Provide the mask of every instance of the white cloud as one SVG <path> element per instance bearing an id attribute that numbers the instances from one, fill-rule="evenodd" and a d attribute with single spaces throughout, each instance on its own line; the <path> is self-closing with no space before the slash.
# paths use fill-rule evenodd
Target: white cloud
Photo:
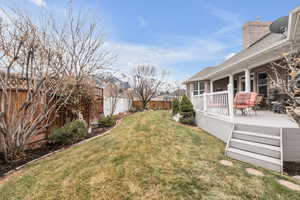
<path id="1" fill-rule="evenodd" d="M 28 0 L 31 2 L 40 7 L 45 7 L 46 5 L 46 0 Z"/>
<path id="2" fill-rule="evenodd" d="M 212 62 L 219 58 L 224 57 L 225 44 L 212 40 L 201 39 L 195 38 L 186 38 L 185 42 L 179 46 L 172 46 L 166 47 L 151 45 L 145 45 L 139 44 L 109 41 L 105 43 L 106 48 L 110 50 L 112 53 L 117 55 L 116 61 L 113 65 L 114 68 L 126 73 L 134 66 L 138 64 L 145 63 L 154 65 L 162 69 L 170 70 L 173 80 L 175 76 L 182 79 L 185 74 L 177 74 L 173 66 L 180 63 L 191 63 Z"/>
<path id="3" fill-rule="evenodd" d="M 148 26 L 148 22 L 142 17 L 140 16 L 137 18 L 138 26 L 143 28 Z"/>

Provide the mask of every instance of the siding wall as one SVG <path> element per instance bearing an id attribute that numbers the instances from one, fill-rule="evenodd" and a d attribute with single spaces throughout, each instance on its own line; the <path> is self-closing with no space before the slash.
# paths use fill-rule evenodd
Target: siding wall
<path id="1" fill-rule="evenodd" d="M 222 120 L 214 118 L 214 117 L 205 116 L 200 112 L 196 112 L 196 125 L 200 128 L 213 135 L 221 140 L 226 143 L 227 141 L 227 139 L 231 132 L 233 124 L 227 121 Z"/>
<path id="2" fill-rule="evenodd" d="M 186 84 L 186 94 L 190 99 L 191 97 L 191 91 L 192 85 L 193 84 L 190 83 Z"/>
<path id="3" fill-rule="evenodd" d="M 283 155 L 284 161 L 296 161 L 300 162 L 300 128 L 284 128 L 283 131 Z"/>

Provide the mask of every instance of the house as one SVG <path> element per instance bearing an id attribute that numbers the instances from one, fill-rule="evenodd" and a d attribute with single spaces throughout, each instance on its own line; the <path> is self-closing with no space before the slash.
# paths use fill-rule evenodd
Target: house
<path id="1" fill-rule="evenodd" d="M 234 110 L 233 105 L 234 95 L 239 92 L 255 92 L 262 96 L 266 105 L 270 104 L 273 93 L 276 89 L 272 83 L 272 70 L 270 66 L 271 62 L 279 61 L 282 57 L 284 53 L 290 52 L 291 46 L 296 49 L 300 49 L 300 6 L 289 12 L 289 17 L 281 18 L 286 20 L 286 26 L 281 26 L 282 30 L 280 33 L 270 32 L 270 26 L 272 22 L 253 21 L 246 23 L 243 27 L 243 50 L 229 58 L 219 65 L 205 68 L 184 82 L 187 89 L 187 94 L 190 98 L 196 111 L 196 120 L 197 126 L 212 134 L 227 143 L 225 151 L 228 156 L 242 161 L 278 171 L 282 171 L 284 166 L 284 161 L 300 161 L 300 130 L 297 124 L 290 119 L 287 115 L 281 114 L 275 114 L 269 111 L 259 111 L 257 115 L 253 114 L 244 116 Z M 286 74 L 286 81 L 288 81 L 288 74 Z"/>
<path id="2" fill-rule="evenodd" d="M 104 103 L 103 107 L 104 112 L 103 112 L 105 116 L 112 115 L 110 114 L 116 115 L 120 113 L 124 113 L 129 111 L 131 107 L 132 103 L 132 99 L 130 97 L 131 89 L 129 83 L 121 80 L 115 77 L 111 77 L 108 81 L 102 81 L 101 86 L 103 89 Z"/>
<path id="3" fill-rule="evenodd" d="M 174 91 L 169 94 L 175 98 L 180 99 L 184 96 L 186 95 L 186 90 L 184 89 L 179 88 Z"/>

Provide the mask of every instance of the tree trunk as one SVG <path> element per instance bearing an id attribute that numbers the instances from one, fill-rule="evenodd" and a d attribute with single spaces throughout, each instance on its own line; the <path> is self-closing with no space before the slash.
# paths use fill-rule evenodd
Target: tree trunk
<path id="1" fill-rule="evenodd" d="M 143 110 L 145 110 L 147 106 L 147 102 L 146 101 L 142 101 L 143 106 Z"/>
<path id="2" fill-rule="evenodd" d="M 0 139 L 1 143 L 0 141 L 0 147 L 2 147 L 2 152 L 4 159 L 5 163 L 8 163 L 9 162 L 8 159 L 7 151 L 6 146 L 4 141 L 3 143 L 4 139 L 4 136 L 1 134 L 0 133 L 1 138 Z"/>

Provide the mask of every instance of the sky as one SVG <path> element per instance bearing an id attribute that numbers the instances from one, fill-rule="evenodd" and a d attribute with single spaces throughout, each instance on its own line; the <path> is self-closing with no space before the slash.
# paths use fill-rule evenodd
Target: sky
<path id="1" fill-rule="evenodd" d="M 127 72 L 133 67 L 139 64 L 150 64 L 162 69 L 170 71 L 170 81 L 183 81 L 205 67 L 218 65 L 227 58 L 236 53 L 242 50 L 242 25 L 248 21 L 253 21 L 259 18 L 262 21 L 272 21 L 282 16 L 286 16 L 293 9 L 300 5 L 300 0 L 287 0 L 283 1 L 273 0 L 253 0 L 249 1 L 237 0 L 133 0 L 72 0 L 75 12 L 80 12 L 89 20 L 97 22 L 98 28 L 105 36 L 105 48 L 109 50 L 116 58 L 112 67 L 121 72 Z M 44 12 L 50 12 L 59 17 L 64 17 L 64 12 L 70 0 L 0 0 L 0 6 L 18 7 L 24 9 L 34 17 L 37 18 Z"/>

